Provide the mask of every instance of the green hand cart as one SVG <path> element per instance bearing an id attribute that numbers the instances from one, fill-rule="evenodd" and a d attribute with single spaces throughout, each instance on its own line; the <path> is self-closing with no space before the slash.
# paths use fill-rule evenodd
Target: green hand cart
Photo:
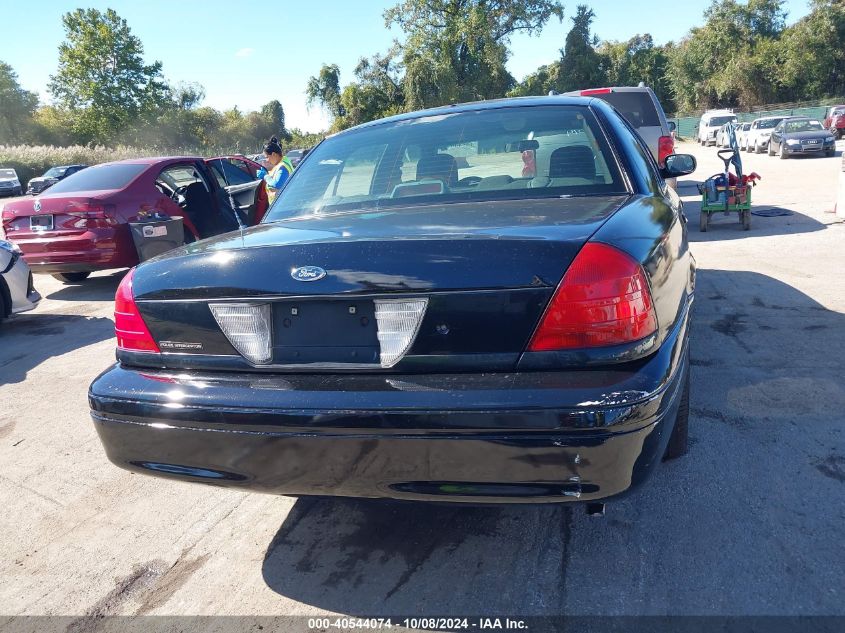
<path id="1" fill-rule="evenodd" d="M 750 230 L 751 220 L 751 190 L 753 183 L 731 185 L 729 169 L 731 163 L 738 151 L 732 149 L 719 151 L 718 154 L 725 164 L 725 172 L 711 177 L 701 185 L 699 185 L 699 190 L 702 196 L 699 228 L 701 232 L 706 232 L 713 213 L 724 213 L 728 215 L 733 212 L 737 213 L 743 230 Z"/>

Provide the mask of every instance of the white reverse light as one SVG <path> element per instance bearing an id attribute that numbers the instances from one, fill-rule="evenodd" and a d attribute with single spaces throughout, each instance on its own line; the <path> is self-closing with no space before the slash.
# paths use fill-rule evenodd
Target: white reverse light
<path id="1" fill-rule="evenodd" d="M 423 318 L 428 302 L 426 298 L 375 300 L 375 316 L 377 321 L 378 331 L 377 335 L 380 345 L 380 363 L 382 367 L 387 368 L 394 366 L 407 352 L 414 340 Z"/>
<path id="2" fill-rule="evenodd" d="M 253 364 L 268 364 L 272 359 L 272 309 L 270 304 L 234 303 L 224 303 L 220 304 L 209 304 L 212 314 L 223 332 L 235 349 L 247 360 Z"/>

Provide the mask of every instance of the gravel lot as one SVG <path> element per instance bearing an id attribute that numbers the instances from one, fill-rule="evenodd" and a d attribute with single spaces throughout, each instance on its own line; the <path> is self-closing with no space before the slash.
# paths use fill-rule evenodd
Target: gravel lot
<path id="1" fill-rule="evenodd" d="M 692 346 L 691 454 L 661 467 L 645 487 L 609 507 L 604 519 L 588 518 L 581 507 L 463 508 L 261 496 L 128 474 L 107 462 L 88 416 L 86 393 L 89 382 L 113 360 L 112 298 L 122 273 L 96 275 L 80 286 L 64 286 L 50 277 L 35 278 L 44 300 L 37 310 L 0 325 L 0 596 L 0 615 L 74 615 L 76 631 L 91 628 L 101 616 L 115 614 L 281 615 L 285 614 L 548 615 L 610 614 L 845 615 L 842 527 L 845 522 L 845 226 L 831 214 L 842 157 L 787 160 L 743 154 L 746 168 L 763 174 L 762 184 L 754 191 L 755 208 L 781 207 L 793 213 L 785 217 L 752 217 L 752 231 L 743 233 L 736 218 L 716 219 L 708 233 L 699 234 L 696 183 L 722 169 L 713 149 L 684 144 L 700 161 L 698 173 L 680 182 L 699 271 Z"/>

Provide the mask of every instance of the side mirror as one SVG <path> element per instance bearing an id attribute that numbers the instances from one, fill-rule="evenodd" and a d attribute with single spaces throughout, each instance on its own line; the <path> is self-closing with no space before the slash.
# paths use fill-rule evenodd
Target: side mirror
<path id="1" fill-rule="evenodd" d="M 668 128 L 670 132 L 672 132 L 676 131 L 677 127 L 675 122 L 673 121 L 668 121 Z"/>
<path id="2" fill-rule="evenodd" d="M 687 154 L 672 154 L 665 159 L 665 165 L 661 170 L 661 175 L 664 179 L 675 178 L 693 173 L 697 167 L 697 162 L 694 156 Z"/>

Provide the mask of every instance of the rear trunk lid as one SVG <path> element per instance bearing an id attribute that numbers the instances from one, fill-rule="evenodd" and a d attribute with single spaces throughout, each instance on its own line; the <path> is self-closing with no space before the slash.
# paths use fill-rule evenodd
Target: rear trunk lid
<path id="1" fill-rule="evenodd" d="M 385 361 L 386 324 L 408 316 L 413 344 L 401 354 L 402 371 L 440 371 L 462 369 L 508 369 L 514 367 L 561 277 L 584 243 L 626 199 L 622 196 L 456 204 L 294 219 L 265 225 L 193 244 L 148 262 L 138 269 L 133 282 L 137 305 L 168 362 L 186 363 L 190 366 L 211 366 L 205 356 L 216 356 L 213 367 L 268 370 L 339 369 L 347 368 L 382 370 L 389 366 Z M 249 363 L 237 352 L 237 343 L 214 310 L 222 306 L 268 306 L 265 320 L 272 332 L 272 354 L 268 363 Z M 413 301 L 425 303 L 415 314 L 410 306 Z"/>
<path id="2" fill-rule="evenodd" d="M 108 198 L 112 191 L 92 191 L 69 194 L 43 195 L 30 199 L 21 200 L 5 206 L 3 214 L 3 228 L 12 239 L 45 238 L 78 235 L 92 227 L 92 220 L 95 225 L 97 220 L 103 221 L 108 213 L 114 209 L 109 203 Z"/>

